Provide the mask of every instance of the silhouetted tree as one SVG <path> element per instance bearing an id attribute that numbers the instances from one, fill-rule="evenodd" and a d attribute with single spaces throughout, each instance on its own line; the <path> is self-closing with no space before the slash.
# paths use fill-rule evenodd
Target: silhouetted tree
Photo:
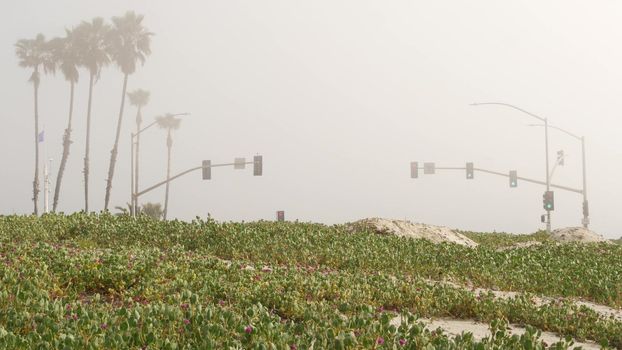
<path id="1" fill-rule="evenodd" d="M 64 132 L 63 139 L 63 152 L 58 171 L 53 200 L 53 211 L 57 210 L 61 185 L 64 172 L 70 151 L 73 113 L 75 84 L 78 82 L 79 76 L 78 67 L 80 64 L 80 51 L 73 32 L 67 29 L 65 38 L 56 38 L 50 41 L 50 45 L 52 52 L 54 62 L 63 74 L 65 79 L 70 84 L 69 111 L 67 126 Z"/>
<path id="2" fill-rule="evenodd" d="M 86 126 L 86 141 L 84 163 L 85 209 L 87 213 L 89 210 L 89 174 L 90 140 L 92 100 L 93 85 L 99 79 L 102 68 L 107 65 L 110 61 L 108 50 L 108 38 L 110 29 L 102 18 L 98 17 L 89 22 L 83 22 L 74 30 L 77 47 L 80 53 L 81 59 L 81 65 L 85 67 L 89 72 L 89 91 Z"/>
<path id="3" fill-rule="evenodd" d="M 19 65 L 24 68 L 28 68 L 34 70 L 28 80 L 33 83 L 34 91 L 34 110 L 35 128 L 34 132 L 35 150 L 35 171 L 33 183 L 33 192 L 34 214 L 38 215 L 39 174 L 39 132 L 38 93 L 40 82 L 40 66 L 45 73 L 54 71 L 55 66 L 51 56 L 48 43 L 43 34 L 39 34 L 33 39 L 19 39 L 16 44 L 16 54 L 19 60 Z"/>
<path id="4" fill-rule="evenodd" d="M 118 146 L 122 123 L 128 76 L 134 73 L 138 62 L 144 64 L 146 58 L 151 52 L 150 45 L 152 33 L 148 32 L 146 28 L 142 25 L 143 17 L 131 11 L 126 13 L 123 17 L 112 17 L 113 27 L 110 33 L 110 54 L 112 59 L 120 68 L 124 76 L 120 109 L 117 125 L 114 144 L 111 153 L 106 190 L 104 210 L 107 210 L 110 199 L 112 184 L 118 151 Z"/>
<path id="5" fill-rule="evenodd" d="M 167 178 L 165 194 L 165 198 L 163 216 L 164 220 L 168 219 L 167 218 L 169 193 L 170 182 L 168 180 L 170 179 L 171 159 L 171 151 L 173 143 L 172 136 L 172 131 L 176 130 L 180 127 L 181 119 L 177 118 L 170 114 L 164 116 L 156 117 L 157 123 L 160 128 L 166 129 L 167 133 Z"/>
<path id="6" fill-rule="evenodd" d="M 137 89 L 127 94 L 129 98 L 130 104 L 137 107 L 136 124 L 136 130 L 135 167 L 134 192 L 138 192 L 139 184 L 138 186 L 139 176 L 139 164 L 140 142 L 140 136 L 139 132 L 141 128 L 142 118 L 142 108 L 149 102 L 149 98 L 150 94 L 147 90 Z M 134 205 L 138 205 L 138 203 L 134 203 Z"/>
<path id="7" fill-rule="evenodd" d="M 152 203 L 148 202 L 137 208 L 137 215 L 145 215 L 157 220 L 161 219 L 163 215 L 162 208 L 160 203 Z M 127 202 L 127 208 L 119 206 L 114 207 L 118 210 L 115 215 L 119 216 L 126 215 L 130 215 L 131 211 L 131 204 Z"/>

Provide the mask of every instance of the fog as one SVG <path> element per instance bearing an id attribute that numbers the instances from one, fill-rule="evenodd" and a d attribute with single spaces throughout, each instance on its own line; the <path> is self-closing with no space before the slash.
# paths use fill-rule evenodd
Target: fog
<path id="1" fill-rule="evenodd" d="M 586 139 L 588 189 L 592 229 L 611 239 L 622 236 L 622 180 L 622 118 L 622 3 L 615 1 L 404 1 L 321 0 L 311 1 L 166 1 L 162 0 L 52 1 L 5 1 L 1 4 L 0 61 L 1 130 L 0 214 L 31 214 L 34 161 L 32 84 L 27 82 L 32 70 L 19 68 L 14 43 L 42 32 L 48 38 L 64 35 L 64 30 L 99 15 L 107 20 L 131 10 L 145 16 L 143 24 L 153 33 L 150 57 L 129 79 L 128 92 L 140 88 L 151 91 L 150 103 L 142 110 L 145 125 L 164 113 L 190 112 L 173 135 L 172 162 L 173 174 L 200 165 L 205 158 L 215 163 L 232 162 L 234 158 L 263 154 L 263 177 L 254 177 L 251 169 L 214 168 L 211 181 L 203 181 L 198 171 L 171 182 L 169 218 L 190 219 L 210 215 L 218 220 L 275 220 L 276 210 L 284 210 L 287 220 L 339 223 L 374 216 L 397 218 L 476 231 L 533 232 L 544 227 L 540 220 L 544 187 L 523 182 L 512 190 L 506 178 L 477 173 L 472 181 L 466 180 L 464 171 L 443 171 L 410 179 L 410 161 L 436 162 L 437 166 L 464 167 L 465 162 L 504 173 L 516 169 L 521 176 L 544 180 L 544 129 L 526 126 L 537 121 L 515 110 L 501 106 L 469 106 L 474 102 L 501 102 L 514 104 Z M 90 210 L 103 210 L 108 163 L 113 143 L 124 75 L 113 64 L 103 70 L 93 92 Z M 42 76 L 39 92 L 40 124 L 45 131 L 41 157 L 53 158 L 51 174 L 54 183 L 68 111 L 69 85 L 60 74 Z M 82 68 L 75 98 L 73 142 L 60 197 L 59 210 L 68 213 L 84 208 L 83 166 L 88 75 Z M 141 134 L 141 189 L 166 178 L 166 131 L 154 127 Z M 113 184 L 111 206 L 123 206 L 130 201 L 130 131 L 135 129 L 136 108 L 126 103 L 118 161 Z M 581 144 L 563 133 L 550 130 L 551 168 L 558 150 L 565 150 L 566 165 L 557 169 L 551 182 L 581 189 Z M 556 190 L 552 227 L 580 226 L 582 197 L 578 194 Z M 164 202 L 164 187 L 142 196 L 140 202 Z"/>

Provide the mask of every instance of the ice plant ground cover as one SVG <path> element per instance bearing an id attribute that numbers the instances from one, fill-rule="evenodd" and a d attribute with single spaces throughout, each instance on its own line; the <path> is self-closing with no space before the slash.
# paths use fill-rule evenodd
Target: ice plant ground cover
<path id="1" fill-rule="evenodd" d="M 613 307 L 622 307 L 622 246 L 613 244 L 551 244 L 543 233 L 525 236 L 466 233 L 481 246 L 474 248 L 365 233 L 350 233 L 342 227 L 303 223 L 219 223 L 212 221 L 157 221 L 145 217 L 134 219 L 124 216 L 75 214 L 70 216 L 48 215 L 42 217 L 0 216 L 0 349 L 142 349 L 224 349 L 235 348 L 268 349 L 412 349 L 431 348 L 454 349 L 503 349 L 572 348 L 570 339 L 594 341 L 604 346 L 622 348 L 622 321 L 573 302 L 583 300 Z M 440 330 L 428 330 L 418 319 L 444 317 L 489 322 L 493 336 L 478 340 L 468 334 L 449 337 Z M 512 298 L 496 298 L 494 293 L 476 294 L 469 287 L 519 292 Z M 560 343 L 546 344 L 538 339 L 540 330 L 561 334 Z M 505 328 L 510 323 L 528 327 L 523 336 L 511 336 Z M 544 242 L 530 247 L 502 250 L 498 248 L 529 240 Z M 546 303 L 533 303 L 535 296 L 548 298 Z M 400 325 L 390 322 L 400 315 Z"/>

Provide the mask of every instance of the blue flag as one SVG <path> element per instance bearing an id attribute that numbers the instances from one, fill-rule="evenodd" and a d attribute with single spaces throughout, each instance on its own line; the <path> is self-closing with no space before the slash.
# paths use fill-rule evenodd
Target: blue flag
<path id="1" fill-rule="evenodd" d="M 38 134 L 38 142 L 43 142 L 44 140 L 44 130 L 42 131 Z"/>

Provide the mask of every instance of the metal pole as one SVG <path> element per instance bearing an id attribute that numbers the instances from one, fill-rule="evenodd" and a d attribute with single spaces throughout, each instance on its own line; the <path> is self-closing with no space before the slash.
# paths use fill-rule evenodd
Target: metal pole
<path id="1" fill-rule="evenodd" d="M 44 162 L 44 169 L 43 173 L 44 177 L 43 183 L 44 185 L 44 189 L 43 193 L 44 197 L 44 204 L 43 213 L 47 213 L 49 209 L 49 176 L 49 172 L 47 163 Z"/>
<path id="2" fill-rule="evenodd" d="M 550 191 L 550 185 L 549 162 L 549 153 L 548 130 L 548 119 L 544 117 L 545 129 L 545 137 L 546 169 L 546 185 L 547 191 Z M 546 229 L 549 234 L 551 233 L 551 211 L 547 209 L 547 224 Z"/>
<path id="3" fill-rule="evenodd" d="M 130 214 L 133 218 L 135 213 L 134 188 L 134 164 L 135 162 L 134 158 L 135 154 L 134 147 L 134 133 L 131 133 L 131 187 L 130 208 Z"/>
<path id="4" fill-rule="evenodd" d="M 585 142 L 585 137 L 581 137 L 582 151 L 582 159 L 583 181 L 583 200 L 584 198 L 583 205 L 584 209 L 583 210 L 583 227 L 588 228 L 589 222 L 588 201 L 587 196 L 587 192 L 586 169 L 586 165 Z"/>
<path id="5" fill-rule="evenodd" d="M 581 192 L 583 195 L 583 219 L 582 221 L 583 227 L 588 228 L 589 222 L 589 204 L 587 199 L 586 169 L 585 144 L 585 139 L 583 136 L 579 136 L 561 128 L 555 126 L 549 125 L 548 127 L 558 130 L 580 141 L 582 149 L 582 156 L 583 188 Z M 530 124 L 530 126 L 544 126 L 546 125 L 534 124 Z"/>

